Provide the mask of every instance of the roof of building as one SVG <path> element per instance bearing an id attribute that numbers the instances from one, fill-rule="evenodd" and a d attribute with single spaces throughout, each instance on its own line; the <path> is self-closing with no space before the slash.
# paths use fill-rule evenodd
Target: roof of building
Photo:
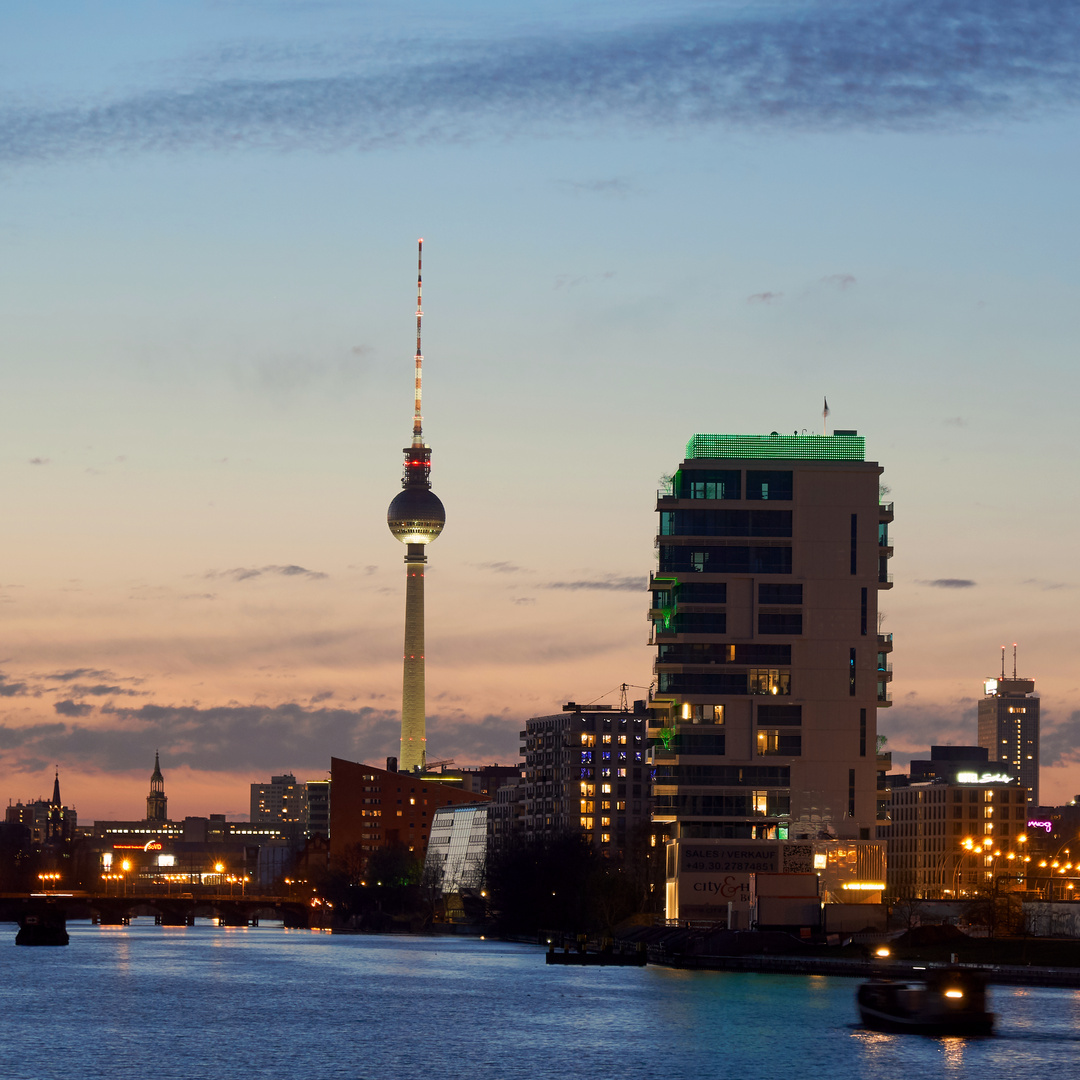
<path id="1" fill-rule="evenodd" d="M 864 461 L 865 439 L 854 432 L 836 432 L 832 435 L 782 435 L 775 433 L 766 435 L 696 434 L 687 442 L 686 459 L 711 458 L 795 460 L 835 460 Z"/>

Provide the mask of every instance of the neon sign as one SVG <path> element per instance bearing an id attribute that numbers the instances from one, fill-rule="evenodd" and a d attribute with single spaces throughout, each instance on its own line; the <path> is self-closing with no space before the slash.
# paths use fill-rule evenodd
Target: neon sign
<path id="1" fill-rule="evenodd" d="M 985 784 L 1000 783 L 1011 783 L 1013 778 L 1004 774 L 998 774 L 984 773 L 980 776 L 977 772 L 958 772 L 955 779 L 959 783 Z"/>
<path id="2" fill-rule="evenodd" d="M 1035 828 L 1044 829 L 1048 834 L 1052 832 L 1053 826 L 1051 821 L 1039 820 L 1029 820 L 1027 823 L 1028 828 Z"/>
<path id="3" fill-rule="evenodd" d="M 152 841 L 147 842 L 143 848 L 144 851 L 159 851 L 162 849 L 162 845 L 160 841 Z"/>

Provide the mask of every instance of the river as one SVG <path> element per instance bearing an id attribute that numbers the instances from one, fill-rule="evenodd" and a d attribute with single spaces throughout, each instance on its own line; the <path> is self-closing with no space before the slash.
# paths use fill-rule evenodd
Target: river
<path id="1" fill-rule="evenodd" d="M 675 971 L 663 968 L 547 968 L 540 948 L 477 939 L 334 935 L 275 927 L 219 928 L 200 921 L 195 927 L 162 928 L 143 918 L 124 928 L 70 923 L 71 943 L 67 948 L 14 947 L 14 925 L 0 927 L 0 1074 L 4 1080 L 207 1080 L 274 1077 L 286 1080 L 552 1080 L 570 1077 L 628 1080 L 679 1080 L 692 1078 L 884 1080 L 962 1077 L 1017 1080 L 1037 1068 L 1041 1075 L 1071 1076 L 1080 1052 L 1080 991 L 992 987 L 992 1004 L 999 1017 L 999 1037 L 970 1040 L 881 1035 L 857 1027 L 853 979 Z"/>

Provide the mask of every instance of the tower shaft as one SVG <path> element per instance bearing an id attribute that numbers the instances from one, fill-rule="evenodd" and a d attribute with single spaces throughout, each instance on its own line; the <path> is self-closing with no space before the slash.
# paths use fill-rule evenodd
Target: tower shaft
<path id="1" fill-rule="evenodd" d="M 425 665 L 424 574 L 426 559 L 423 544 L 409 544 L 406 559 L 406 587 L 402 710 L 399 768 L 404 772 L 423 768 L 425 763 L 426 738 Z"/>

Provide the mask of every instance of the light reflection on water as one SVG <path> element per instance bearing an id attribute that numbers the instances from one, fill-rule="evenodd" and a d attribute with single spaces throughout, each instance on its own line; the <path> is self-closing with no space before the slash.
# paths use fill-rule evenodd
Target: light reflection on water
<path id="1" fill-rule="evenodd" d="M 1001 1036 L 988 1039 L 942 1039 L 874 1033 L 857 1027 L 854 999 L 855 980 L 640 969 L 546 967 L 541 948 L 467 939 L 343 936 L 275 928 L 158 927 L 139 919 L 127 928 L 70 924 L 72 945 L 58 949 L 14 947 L 14 926 L 0 923 L 0 1075 L 6 1080 L 280 1077 L 365 1080 L 614 1078 L 636 1080 L 829 1076 L 830 1080 L 892 1080 L 903 1074 L 1012 1080 L 1035 1067 L 1069 1075 L 1080 1046 L 1080 991 L 997 987 L 991 990 Z"/>

